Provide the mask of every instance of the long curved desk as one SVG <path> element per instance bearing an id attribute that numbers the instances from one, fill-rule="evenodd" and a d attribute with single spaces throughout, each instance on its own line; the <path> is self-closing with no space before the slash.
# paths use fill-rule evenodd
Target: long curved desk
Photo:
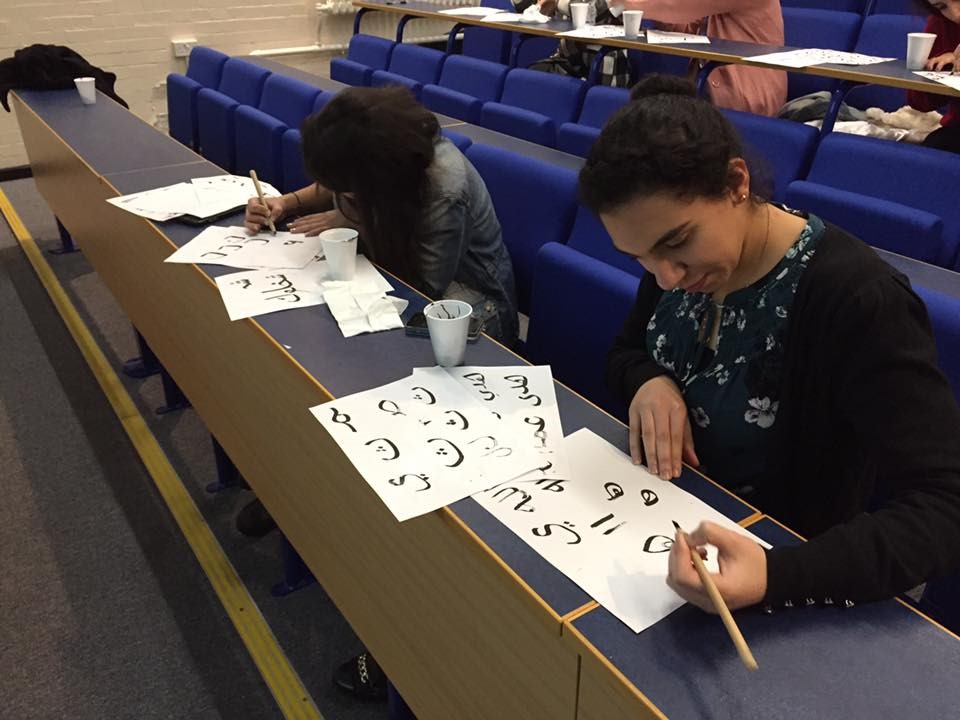
<path id="1" fill-rule="evenodd" d="M 101 95 L 96 105 L 83 107 L 74 91 L 18 91 L 13 100 L 37 186 L 55 214 L 63 221 L 103 280 L 261 498 L 296 549 L 422 720 L 456 718 L 550 719 L 688 716 L 740 717 L 743 706 L 755 717 L 793 717 L 807 686 L 831 689 L 817 707 L 843 708 L 851 717 L 866 716 L 880 707 L 902 707 L 906 696 L 915 710 L 943 715 L 960 705 L 960 691 L 954 680 L 960 657 L 957 639 L 896 601 L 847 610 L 810 607 L 783 618 L 745 611 L 738 617 L 763 669 L 748 679 L 716 619 L 687 608 L 635 636 L 471 499 L 399 525 L 307 410 L 312 405 L 400 378 L 414 367 L 433 364 L 429 342 L 396 331 L 344 339 L 325 307 L 307 308 L 230 323 L 212 279 L 229 268 L 164 264 L 163 259 L 198 233 L 196 228 L 175 223 L 155 224 L 108 205 L 106 198 L 221 171 Z M 627 446 L 624 426 L 563 387 L 557 389 L 565 432 L 587 427 L 623 449 Z M 759 520 L 759 513 L 693 471 L 686 470 L 679 484 L 743 525 Z M 469 348 L 466 362 L 481 365 L 517 364 L 518 358 L 485 337 Z M 396 293 L 419 309 L 425 299 L 395 280 Z M 800 659 L 803 682 L 791 670 Z"/>

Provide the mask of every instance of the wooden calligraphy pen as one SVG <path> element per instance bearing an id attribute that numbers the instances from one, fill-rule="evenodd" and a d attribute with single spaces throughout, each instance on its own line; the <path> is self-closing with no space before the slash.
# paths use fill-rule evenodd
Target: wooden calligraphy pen
<path id="1" fill-rule="evenodd" d="M 751 670 L 758 670 L 758 665 L 743 636 L 734 620 L 730 611 L 719 592 L 697 549 L 690 543 L 689 538 L 684 532 L 684 537 L 690 547 L 690 556 L 700 578 L 736 649 L 744 665 Z M 676 521 L 671 521 L 678 532 L 683 532 L 679 525 Z"/>
<path id="2" fill-rule="evenodd" d="M 261 203 L 267 211 L 267 222 L 272 234 L 276 236 L 276 227 L 270 213 L 270 209 L 264 195 L 255 170 L 251 169 L 250 176 L 252 180 L 259 199 Z"/>

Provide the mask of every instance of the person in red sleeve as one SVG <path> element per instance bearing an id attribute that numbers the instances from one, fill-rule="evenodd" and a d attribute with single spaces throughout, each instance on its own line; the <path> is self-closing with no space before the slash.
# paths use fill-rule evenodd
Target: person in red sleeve
<path id="1" fill-rule="evenodd" d="M 927 20 L 925 32 L 937 34 L 926 66 L 926 70 L 939 71 L 951 70 L 956 73 L 960 73 L 960 0 L 928 0 L 923 4 L 936 11 Z M 941 128 L 931 133 L 922 144 L 927 146 L 960 154 L 960 99 L 956 98 L 949 99 L 944 95 L 915 91 L 908 91 L 908 105 L 922 111 L 936 110 L 948 102 L 948 107 L 941 122 Z"/>

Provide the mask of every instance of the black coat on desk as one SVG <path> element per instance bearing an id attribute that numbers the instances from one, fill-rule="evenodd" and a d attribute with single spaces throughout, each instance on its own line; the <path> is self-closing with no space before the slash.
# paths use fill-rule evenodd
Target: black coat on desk
<path id="1" fill-rule="evenodd" d="M 7 96 L 10 90 L 19 88 L 30 89 L 68 89 L 74 87 L 74 77 L 91 77 L 95 79 L 96 88 L 128 109 L 128 104 L 113 91 L 117 75 L 94 66 L 73 50 L 64 46 L 36 44 L 16 51 L 14 56 L 0 61 L 0 103 L 6 111 L 10 112 Z"/>

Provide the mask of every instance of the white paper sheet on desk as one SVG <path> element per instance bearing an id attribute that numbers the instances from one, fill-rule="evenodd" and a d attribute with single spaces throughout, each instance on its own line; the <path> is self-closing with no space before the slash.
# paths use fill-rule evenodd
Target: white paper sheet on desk
<path id="1" fill-rule="evenodd" d="M 292 270 L 254 270 L 218 276 L 215 280 L 230 319 L 235 320 L 301 307 L 318 305 L 324 302 L 322 289 L 316 281 L 316 272 L 308 269 Z"/>
<path id="2" fill-rule="evenodd" d="M 701 35 L 651 29 L 646 29 L 646 40 L 648 44 L 709 44 L 710 41 L 708 37 Z"/>
<path id="3" fill-rule="evenodd" d="M 445 371 L 456 379 L 476 399 L 513 428 L 512 433 L 532 446 L 541 458 L 541 465 L 526 479 L 553 478 L 569 478 L 569 469 L 562 443 L 563 433 L 552 374 L 549 366 L 524 366 L 463 367 L 449 368 Z M 414 377 L 423 370 L 414 368 Z"/>
<path id="4" fill-rule="evenodd" d="M 307 237 L 303 234 L 280 232 L 274 235 L 266 231 L 251 235 L 242 227 L 209 226 L 167 258 L 164 262 L 177 263 L 201 263 L 222 265 L 230 267 L 254 269 L 300 269 L 309 264 L 322 249 L 322 244 L 318 237 Z"/>
<path id="5" fill-rule="evenodd" d="M 692 495 L 632 464 L 629 457 L 588 430 L 582 429 L 564 439 L 563 444 L 571 466 L 570 480 L 506 483 L 474 495 L 475 499 L 544 557 L 634 631 L 642 631 L 682 605 L 684 601 L 665 584 L 669 551 L 675 534 L 672 521 L 676 521 L 686 530 L 692 530 L 705 519 L 750 537 L 754 536 Z M 717 572 L 715 547 L 708 548 L 707 567 Z"/>
<path id="6" fill-rule="evenodd" d="M 185 182 L 106 200 L 114 205 L 135 214 L 156 221 L 173 219 L 182 215 L 193 215 L 199 217 L 210 217 L 245 205 L 249 198 L 256 195 L 251 179 L 232 175 L 222 175 L 203 178 L 198 178 Z M 268 183 L 261 183 L 265 195 L 279 195 L 278 191 Z"/>
<path id="7" fill-rule="evenodd" d="M 586 39 L 605 39 L 610 38 L 625 37 L 625 32 L 623 26 L 615 25 L 588 25 L 582 28 L 556 34 L 559 36 Z"/>
<path id="8" fill-rule="evenodd" d="M 515 447 L 507 428 L 439 367 L 386 385 L 313 407 L 311 412 L 330 434 L 371 487 L 400 521 L 437 509 L 491 485 L 526 472 L 535 467 L 538 461 L 536 454 L 520 446 Z"/>
<path id="9" fill-rule="evenodd" d="M 180 183 L 175 185 L 107 199 L 108 203 L 134 214 L 155 221 L 165 221 L 178 217 L 185 213 L 179 208 L 187 204 L 193 204 L 195 200 L 185 200 L 185 195 L 188 191 L 191 197 L 194 195 L 189 183 Z"/>
<path id="10" fill-rule="evenodd" d="M 783 67 L 799 68 L 824 64 L 854 65 L 854 66 L 875 64 L 888 61 L 895 58 L 878 57 L 855 53 L 827 49 L 808 48 L 797 50 L 759 55 L 745 58 Z"/>
<path id="11" fill-rule="evenodd" d="M 378 291 L 382 294 L 390 292 L 394 289 L 390 283 L 364 255 L 357 255 L 354 277 L 349 286 L 357 292 L 364 293 Z M 314 257 L 304 269 L 312 271 L 318 287 L 322 287 L 331 282 L 329 267 L 321 253 Z M 338 283 L 330 287 L 344 287 Z"/>
<path id="12" fill-rule="evenodd" d="M 956 90 L 960 91 L 960 75 L 955 75 L 949 72 L 915 71 L 914 74 L 950 87 Z"/>
<path id="13" fill-rule="evenodd" d="M 484 17 L 482 21 L 496 22 L 536 23 L 540 24 L 549 22 L 551 18 L 540 13 L 536 5 L 531 5 L 523 14 L 502 12 Z"/>
<path id="14" fill-rule="evenodd" d="M 460 7 L 447 9 L 438 11 L 442 14 L 479 17 L 485 17 L 489 15 L 502 13 L 502 9 L 487 7 L 467 6 L 469 7 Z"/>
<path id="15" fill-rule="evenodd" d="M 389 297 L 380 291 L 358 292 L 352 282 L 326 282 L 324 286 L 324 299 L 344 336 L 348 338 L 361 334 L 403 328 L 403 323 L 399 315 L 407 308 L 408 301 L 399 298 Z"/>

